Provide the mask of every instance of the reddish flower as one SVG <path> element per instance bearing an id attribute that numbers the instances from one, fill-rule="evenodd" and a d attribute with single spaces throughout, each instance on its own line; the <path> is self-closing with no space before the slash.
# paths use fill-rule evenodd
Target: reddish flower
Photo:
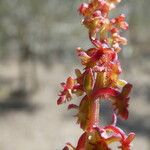
<path id="1" fill-rule="evenodd" d="M 57 103 L 58 105 L 63 103 L 67 101 L 65 100 L 70 100 L 72 97 L 72 91 L 74 87 L 74 79 L 73 79 L 70 77 L 69 77 L 66 82 L 67 83 L 61 83 L 62 87 L 63 87 L 63 91 L 60 91 L 62 92 L 58 95 L 61 97 L 57 100 Z"/>

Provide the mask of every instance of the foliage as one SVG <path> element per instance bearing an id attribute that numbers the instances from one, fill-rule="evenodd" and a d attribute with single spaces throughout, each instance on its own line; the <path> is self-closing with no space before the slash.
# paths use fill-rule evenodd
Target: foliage
<path id="1" fill-rule="evenodd" d="M 78 69 L 75 70 L 76 78 L 69 77 L 66 82 L 61 84 L 63 88 L 59 96 L 60 96 L 57 102 L 58 105 L 70 101 L 74 95 L 78 96 L 78 97 L 82 96 L 79 106 L 72 104 L 68 105 L 68 109 L 77 109 L 78 113 L 76 114 L 77 120 L 84 132 L 79 139 L 78 143 L 76 147 L 73 146 L 69 143 L 65 146 L 63 150 L 110 150 L 110 144 L 116 142 L 120 143 L 119 149 L 124 150 L 130 150 L 130 144 L 136 135 L 133 133 L 128 134 L 127 136 L 123 130 L 116 126 L 117 117 L 114 112 L 113 117 L 113 123 L 105 127 L 99 126 L 99 115 L 100 103 L 103 99 L 106 100 L 110 100 L 115 111 L 121 118 L 126 120 L 128 116 L 129 95 L 132 88 L 132 85 L 123 80 L 119 79 L 119 76 L 122 72 L 120 63 L 118 58 L 118 54 L 121 50 L 121 45 L 127 45 L 127 40 L 123 37 L 120 34 L 122 30 L 128 30 L 128 25 L 125 20 L 125 15 L 123 14 L 119 15 L 118 17 L 112 18 L 109 17 L 109 12 L 115 8 L 117 3 L 121 2 L 121 0 L 92 0 L 88 3 L 81 4 L 79 8 L 79 13 L 85 18 L 81 21 L 89 31 L 89 38 L 94 47 L 88 49 L 87 51 L 81 48 L 77 48 L 77 54 L 80 59 L 82 64 L 84 67 L 83 72 Z"/>

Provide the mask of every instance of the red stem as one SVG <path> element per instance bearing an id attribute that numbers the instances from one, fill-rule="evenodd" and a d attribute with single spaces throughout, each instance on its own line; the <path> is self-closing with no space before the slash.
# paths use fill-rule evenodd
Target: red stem
<path id="1" fill-rule="evenodd" d="M 97 127 L 99 124 L 99 112 L 100 108 L 99 99 L 95 99 L 97 100 L 91 100 L 91 105 L 90 110 L 91 108 L 89 119 L 88 130 L 91 131 L 93 130 L 93 126 Z"/>

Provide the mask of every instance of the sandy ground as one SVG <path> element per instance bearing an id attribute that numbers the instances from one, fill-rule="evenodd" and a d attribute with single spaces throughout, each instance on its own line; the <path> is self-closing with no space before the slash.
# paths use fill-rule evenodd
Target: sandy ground
<path id="1" fill-rule="evenodd" d="M 1 87 L 0 100 L 0 150 L 60 150 L 64 146 L 66 142 L 71 142 L 72 144 L 76 144 L 78 138 L 82 132 L 76 124 L 75 118 L 72 117 L 74 113 L 66 110 L 67 105 L 59 106 L 59 108 L 56 104 L 57 94 L 60 88 L 59 83 L 62 81 L 64 81 L 68 74 L 75 69 L 67 65 L 60 64 L 54 65 L 51 69 L 47 69 L 44 67 L 39 65 L 38 68 L 39 88 L 35 93 L 30 95 L 25 98 L 21 96 L 14 101 L 20 103 L 14 104 L 13 100 L 15 98 L 9 96 L 5 93 L 6 89 L 12 90 L 16 82 L 17 70 L 16 64 L 10 63 L 0 65 L 0 75 L 1 79 L 12 82 L 1 83 L 1 85 L 7 85 Z M 137 133 L 136 138 L 133 144 L 133 150 L 150 150 L 150 108 L 149 110 L 150 101 L 148 100 L 150 87 L 149 72 L 145 73 L 144 71 L 139 71 L 137 75 L 137 69 L 136 67 L 134 69 L 129 68 L 130 74 L 126 75 L 125 78 L 131 80 L 131 76 L 133 76 L 132 83 L 136 85 L 132 95 L 130 106 L 130 116 L 128 121 L 126 122 L 119 121 L 119 124 L 127 131 L 133 131 Z M 105 107 L 102 111 L 106 112 L 110 108 Z"/>

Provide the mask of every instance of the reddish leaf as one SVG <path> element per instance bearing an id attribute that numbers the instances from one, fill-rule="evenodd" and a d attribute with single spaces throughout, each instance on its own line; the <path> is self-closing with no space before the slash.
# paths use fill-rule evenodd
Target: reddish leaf
<path id="1" fill-rule="evenodd" d="M 65 102 L 66 98 L 65 100 L 65 96 L 60 96 L 60 97 L 57 101 L 57 105 L 59 105 Z"/>
<path id="2" fill-rule="evenodd" d="M 114 107 L 115 105 L 115 110 L 117 111 L 118 115 L 119 115 L 124 119 L 126 120 L 128 117 L 128 112 L 129 114 L 128 109 L 129 97 L 128 97 L 131 90 L 132 86 L 131 84 L 126 84 L 123 88 L 121 93 L 114 97 L 111 97 L 111 98 L 113 102 Z"/>
<path id="3" fill-rule="evenodd" d="M 66 146 L 62 149 L 64 150 L 68 150 L 70 149 Z"/>
<path id="4" fill-rule="evenodd" d="M 83 133 L 79 139 L 76 150 L 86 150 L 85 145 L 86 147 L 87 137 L 87 133 L 85 133 L 87 132 Z"/>
<path id="5" fill-rule="evenodd" d="M 61 83 L 61 84 L 63 88 L 64 89 L 60 92 L 59 96 L 60 96 L 58 100 L 57 99 L 57 103 L 58 105 L 67 102 L 65 101 L 69 101 L 72 97 L 72 91 L 74 87 L 74 79 L 73 79 L 70 77 L 69 77 L 66 82 L 67 83 Z"/>
<path id="6" fill-rule="evenodd" d="M 92 96 L 95 100 L 96 99 L 102 96 L 117 96 L 119 93 L 120 92 L 112 88 L 102 88 L 97 90 L 92 94 Z"/>
<path id="7" fill-rule="evenodd" d="M 66 143 L 66 145 L 63 150 L 72 150 L 76 150 L 75 147 L 73 147 L 71 143 Z M 72 149 L 70 149 L 70 148 L 71 148 Z"/>
<path id="8" fill-rule="evenodd" d="M 131 91 L 132 87 L 132 85 L 128 83 L 128 84 L 125 85 L 122 90 L 121 95 L 123 97 L 128 97 Z"/>
<path id="9" fill-rule="evenodd" d="M 126 136 L 123 130 L 118 127 L 111 125 L 104 127 L 105 130 L 109 132 L 110 131 L 111 131 L 116 134 L 121 136 L 121 139 L 124 140 L 125 140 Z"/>
<path id="10" fill-rule="evenodd" d="M 78 106 L 74 104 L 69 104 L 68 107 L 68 109 L 78 109 L 79 106 Z"/>
<path id="11" fill-rule="evenodd" d="M 121 146 L 118 147 L 121 148 L 123 150 L 131 150 L 130 147 L 131 147 L 131 143 L 135 137 L 135 133 L 131 133 L 127 136 L 129 137 L 127 137 L 123 140 L 120 141 L 121 145 Z"/>
<path id="12" fill-rule="evenodd" d="M 123 98 L 119 96 L 121 95 L 118 96 L 114 98 L 112 98 L 114 102 L 113 101 L 114 108 L 115 106 L 114 110 L 116 110 L 118 115 L 120 115 L 123 119 L 127 120 L 129 112 L 128 111 L 128 107 L 129 103 L 128 105 L 129 98 Z"/>

